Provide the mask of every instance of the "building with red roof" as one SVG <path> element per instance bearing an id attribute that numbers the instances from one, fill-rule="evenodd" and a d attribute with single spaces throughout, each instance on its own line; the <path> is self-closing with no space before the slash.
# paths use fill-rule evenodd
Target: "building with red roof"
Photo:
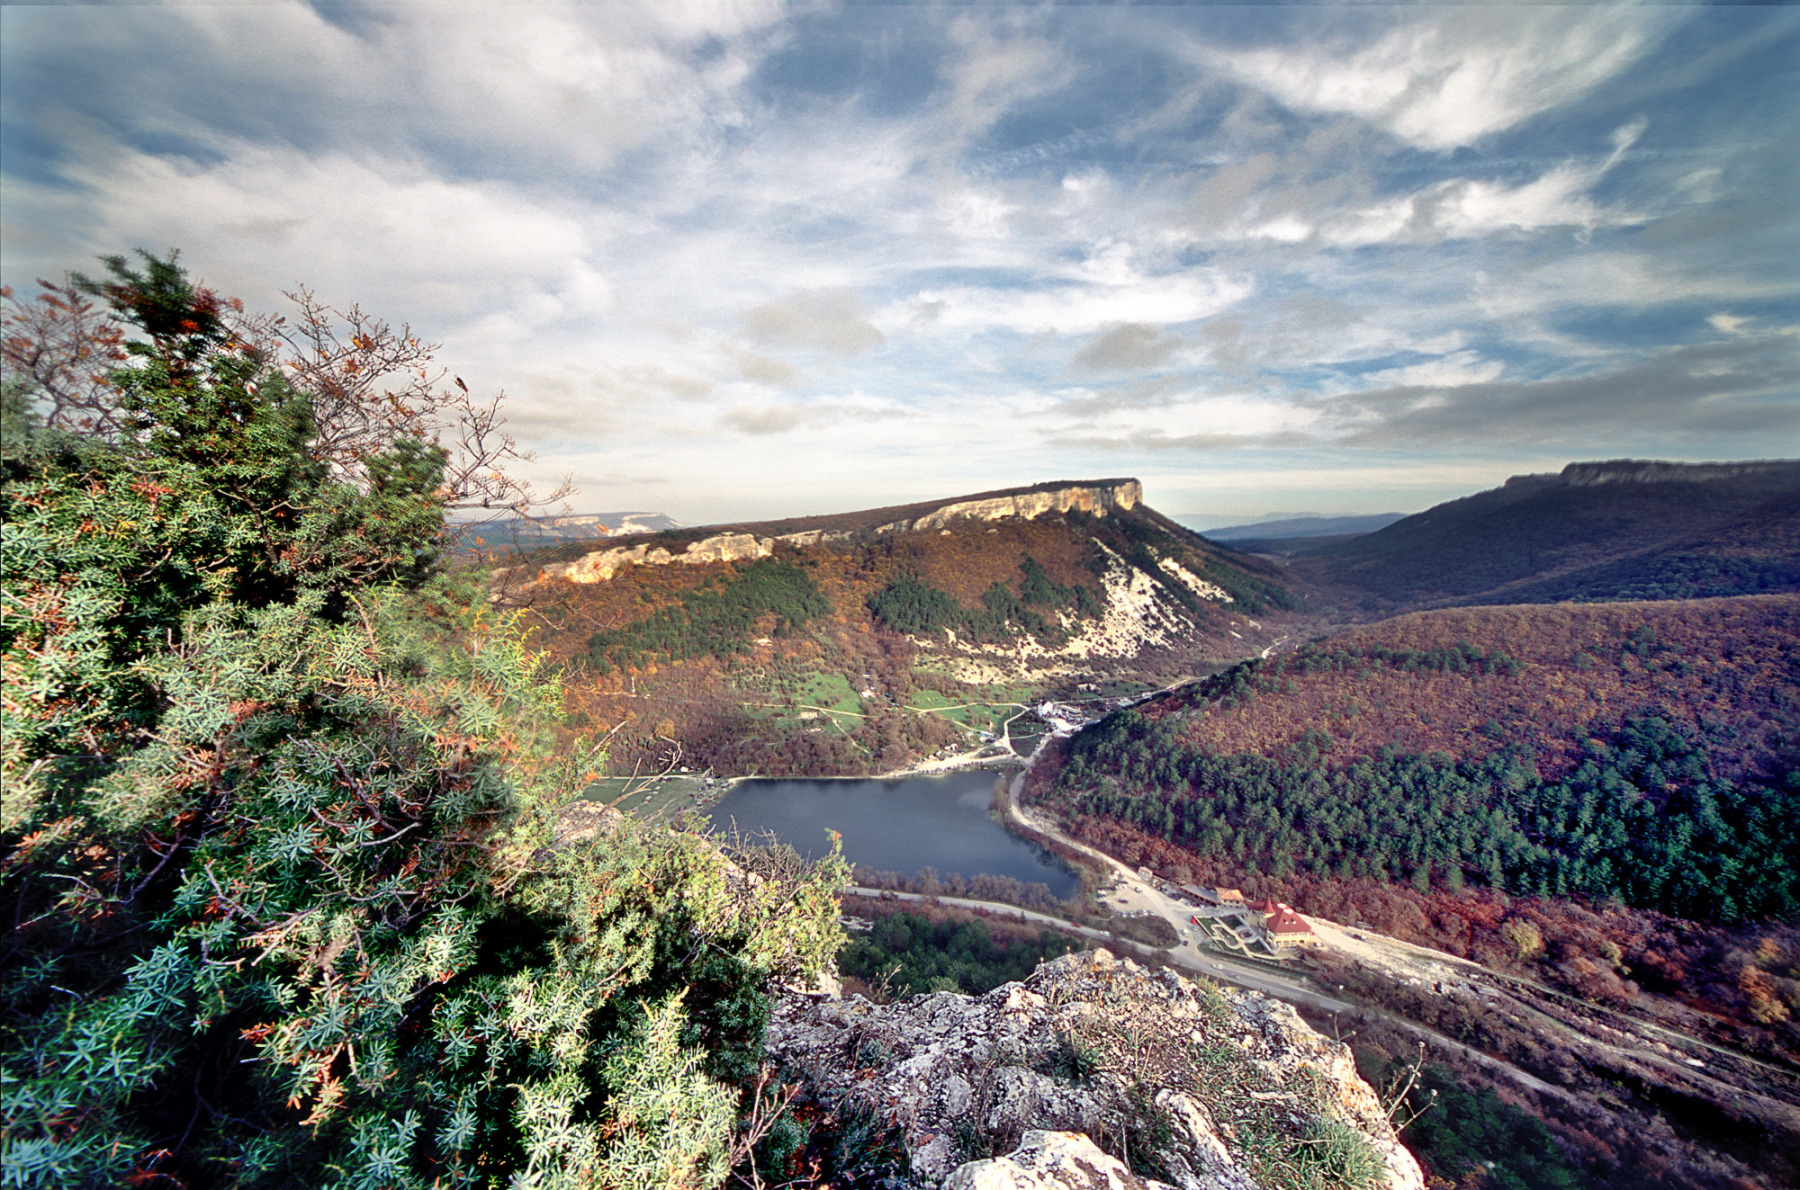
<path id="1" fill-rule="evenodd" d="M 1271 940 L 1277 947 L 1316 944 L 1319 940 L 1307 922 L 1286 903 L 1271 902 L 1266 917 L 1266 927 Z"/>

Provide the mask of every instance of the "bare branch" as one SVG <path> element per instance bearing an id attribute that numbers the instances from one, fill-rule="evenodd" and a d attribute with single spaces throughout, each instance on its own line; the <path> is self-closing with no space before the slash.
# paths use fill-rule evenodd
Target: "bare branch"
<path id="1" fill-rule="evenodd" d="M 567 481 L 548 494 L 539 494 L 515 474 L 516 466 L 534 460 L 506 430 L 500 409 L 505 393 L 483 400 L 473 395 L 468 385 L 434 362 L 438 345 L 421 341 L 405 323 L 398 329 L 354 306 L 341 310 L 326 305 L 303 286 L 286 295 L 298 308 L 295 316 L 278 327 L 288 355 L 286 366 L 293 383 L 311 396 L 318 429 L 311 451 L 344 479 L 362 480 L 365 461 L 403 436 L 436 443 L 450 452 L 445 475 L 445 507 L 450 511 L 485 510 L 495 518 L 525 515 L 561 502 L 572 491 Z"/>
<path id="2" fill-rule="evenodd" d="M 109 311 L 68 284 L 59 285 L 40 279 L 41 292 L 32 302 L 17 298 L 9 286 L 0 290 L 4 303 L 3 358 L 5 379 L 25 382 L 36 399 L 48 406 L 43 412 L 45 425 L 96 437 L 116 438 L 123 430 L 117 405 L 118 392 L 107 377 L 125 358 L 123 329 Z"/>

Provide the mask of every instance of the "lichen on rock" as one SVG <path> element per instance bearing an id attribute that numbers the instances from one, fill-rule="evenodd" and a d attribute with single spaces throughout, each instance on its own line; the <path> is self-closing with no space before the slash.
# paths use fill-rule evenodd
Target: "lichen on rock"
<path id="1" fill-rule="evenodd" d="M 915 1177 L 928 1185 L 989 1186 L 988 1180 L 947 1182 L 958 1169 L 1014 1151 L 1031 1133 L 1080 1133 L 1138 1177 L 1187 1190 L 1275 1190 L 1290 1187 L 1358 1187 L 1420 1190 L 1420 1168 L 1399 1143 L 1377 1097 L 1357 1075 L 1346 1047 L 1318 1035 L 1287 1006 L 1259 994 L 1223 989 L 1094 951 L 1055 959 L 1024 980 L 976 997 L 940 992 L 881 1007 L 857 996 L 844 1001 L 791 996 L 778 1004 L 767 1034 L 770 1054 L 821 1092 L 872 1111 L 902 1130 Z M 1000 1176 L 994 1165 L 981 1178 Z"/>

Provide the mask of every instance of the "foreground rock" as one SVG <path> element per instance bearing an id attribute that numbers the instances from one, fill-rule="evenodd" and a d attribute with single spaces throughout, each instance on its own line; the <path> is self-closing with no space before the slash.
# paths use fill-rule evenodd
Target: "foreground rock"
<path id="1" fill-rule="evenodd" d="M 843 1000 L 790 997 L 779 1004 L 767 1036 L 771 1054 L 826 1095 L 842 1097 L 901 1128 L 916 1178 L 957 1187 L 1170 1185 L 1186 1190 L 1238 1190 L 1296 1184 L 1297 1172 L 1322 1185 L 1422 1190 L 1420 1168 L 1399 1143 L 1375 1095 L 1356 1074 L 1347 1048 L 1318 1035 L 1287 1006 L 1257 994 L 1220 989 L 1140 967 L 1102 951 L 1068 956 L 1042 966 L 1030 978 L 976 997 L 941 992 L 882 1007 L 859 997 Z M 1036 1133 L 1075 1132 L 1092 1141 L 1092 1150 Z M 978 1163 L 1010 1154 L 1010 1164 Z M 1124 1158 L 1116 1168 L 1093 1157 Z"/>
<path id="2" fill-rule="evenodd" d="M 1150 1190 L 1163 1184 L 1138 1178 L 1123 1162 L 1099 1149 L 1087 1136 L 1077 1133 L 1034 1130 L 1025 1134 L 1017 1150 L 1004 1157 L 974 1161 L 958 1167 L 946 1182 L 943 1190 Z"/>

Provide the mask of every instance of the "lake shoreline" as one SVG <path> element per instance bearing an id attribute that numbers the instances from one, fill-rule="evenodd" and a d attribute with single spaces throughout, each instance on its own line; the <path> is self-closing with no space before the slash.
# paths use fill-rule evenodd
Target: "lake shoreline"
<path id="1" fill-rule="evenodd" d="M 1016 762 L 877 776 L 738 779 L 727 784 L 703 813 L 714 826 L 749 834 L 768 833 L 806 854 L 817 849 L 820 832 L 829 829 L 841 834 L 846 859 L 869 872 L 915 878 L 921 873 L 937 872 L 967 880 L 1000 879 L 1045 886 L 1055 900 L 1081 887 L 1080 875 L 1054 852 L 1012 830 L 997 811 L 997 796 L 1020 767 Z"/>

